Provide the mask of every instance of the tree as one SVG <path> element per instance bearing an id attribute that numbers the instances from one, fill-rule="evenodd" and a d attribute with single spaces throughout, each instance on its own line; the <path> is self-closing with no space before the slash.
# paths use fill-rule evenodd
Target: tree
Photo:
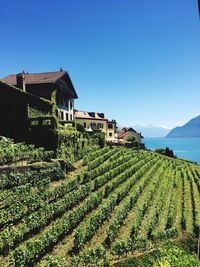
<path id="1" fill-rule="evenodd" d="M 98 132 L 92 134 L 92 138 L 97 140 L 97 144 L 102 148 L 104 147 L 105 143 L 105 133 L 101 132 L 96 133 Z"/>
<path id="2" fill-rule="evenodd" d="M 83 125 L 79 123 L 76 123 L 76 127 L 77 131 L 84 133 L 85 131 L 85 129 Z"/>

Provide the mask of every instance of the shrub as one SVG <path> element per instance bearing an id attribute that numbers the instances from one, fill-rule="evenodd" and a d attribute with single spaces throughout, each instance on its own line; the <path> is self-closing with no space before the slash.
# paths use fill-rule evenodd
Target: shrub
<path id="1" fill-rule="evenodd" d="M 105 133 L 101 132 L 98 132 L 91 135 L 91 136 L 94 140 L 95 138 L 97 143 L 102 149 L 105 145 Z"/>

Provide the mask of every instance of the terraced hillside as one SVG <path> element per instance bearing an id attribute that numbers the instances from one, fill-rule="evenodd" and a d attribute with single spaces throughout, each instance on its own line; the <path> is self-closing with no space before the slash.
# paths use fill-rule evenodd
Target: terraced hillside
<path id="1" fill-rule="evenodd" d="M 136 152 L 122 148 L 105 148 L 94 151 L 85 156 L 83 160 L 77 162 L 77 170 L 66 175 L 65 179 L 50 182 L 44 190 L 39 190 L 33 183 L 19 184 L 7 189 L 0 190 L 0 266 L 98 266 L 102 261 L 111 263 L 120 258 L 138 251 L 151 250 L 158 241 L 173 239 L 188 234 L 199 237 L 200 233 L 200 167 L 177 159 L 173 159 L 147 151 Z M 44 176 L 41 180 L 48 178 Z"/>

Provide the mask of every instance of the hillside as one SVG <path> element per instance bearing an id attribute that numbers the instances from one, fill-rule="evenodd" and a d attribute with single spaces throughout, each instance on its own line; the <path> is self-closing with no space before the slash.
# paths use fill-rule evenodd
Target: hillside
<path id="1" fill-rule="evenodd" d="M 200 137 L 200 115 L 192 119 L 184 125 L 180 127 L 177 127 L 173 129 L 168 133 L 166 137 L 174 138 L 191 137 Z"/>
<path id="2" fill-rule="evenodd" d="M 84 158 L 76 162 L 76 170 L 68 173 L 64 177 L 62 173 L 56 172 L 56 178 L 44 173 L 40 177 L 40 183 L 36 183 L 32 180 L 15 179 L 15 183 L 8 177 L 3 179 L 8 182 L 0 188 L 0 266 L 99 266 L 104 262 L 109 264 L 100 266 L 118 265 L 123 258 L 131 255 L 136 256 L 149 251 L 153 252 L 159 242 L 164 242 L 177 238 L 181 239 L 191 235 L 198 238 L 200 231 L 200 167 L 177 159 L 173 159 L 148 151 L 137 152 L 123 148 L 112 148 L 106 147 L 102 149 L 94 147 L 91 152 L 85 152 Z M 173 249 L 180 257 L 180 266 L 185 267 L 194 266 L 197 262 L 194 253 L 196 249 L 196 239 L 192 238 L 195 249 L 184 257 L 179 255 L 186 254 Z M 167 260 L 164 252 L 159 252 L 154 261 Z M 170 259 L 173 265 L 173 257 Z"/>

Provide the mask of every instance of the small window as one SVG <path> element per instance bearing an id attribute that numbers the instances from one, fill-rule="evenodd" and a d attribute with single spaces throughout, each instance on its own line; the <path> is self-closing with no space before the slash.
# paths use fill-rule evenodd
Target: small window
<path id="1" fill-rule="evenodd" d="M 110 122 L 108 125 L 108 129 L 113 129 L 113 126 Z"/>
<path id="2" fill-rule="evenodd" d="M 103 128 L 103 124 L 102 123 L 98 123 L 97 125 L 97 129 L 102 129 Z"/>
<path id="3" fill-rule="evenodd" d="M 56 110 L 56 117 L 58 118 L 59 117 L 59 113 L 57 109 Z"/>
<path id="4" fill-rule="evenodd" d="M 73 119 L 72 114 L 70 114 L 70 119 L 72 122 Z"/>
<path id="5" fill-rule="evenodd" d="M 64 114 L 62 110 L 61 113 L 61 120 L 64 120 Z"/>
<path id="6" fill-rule="evenodd" d="M 112 133 L 110 131 L 109 136 L 110 137 L 112 137 Z"/>
<path id="7" fill-rule="evenodd" d="M 83 123 L 84 128 L 88 127 L 87 126 L 86 123 Z"/>
<path id="8" fill-rule="evenodd" d="M 73 107 L 73 100 L 71 98 L 70 103 L 70 108 L 72 111 Z"/>
<path id="9" fill-rule="evenodd" d="M 96 129 L 97 126 L 96 123 L 91 123 L 91 127 L 92 129 Z"/>
<path id="10" fill-rule="evenodd" d="M 69 119 L 69 116 L 67 112 L 66 114 L 66 121 L 70 120 Z"/>

